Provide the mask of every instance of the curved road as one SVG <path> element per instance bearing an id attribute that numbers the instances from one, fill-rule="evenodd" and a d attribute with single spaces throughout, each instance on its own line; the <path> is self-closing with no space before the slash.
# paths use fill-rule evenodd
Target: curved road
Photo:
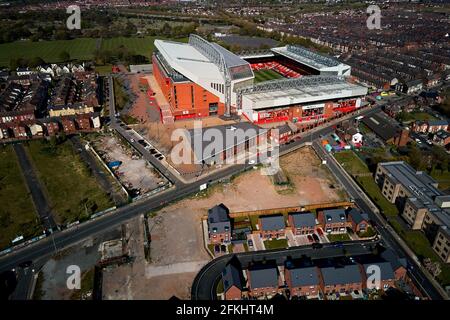
<path id="1" fill-rule="evenodd" d="M 216 300 L 216 289 L 221 277 L 221 273 L 230 260 L 235 255 L 243 267 L 247 266 L 251 261 L 275 260 L 278 265 L 282 265 L 288 258 L 297 259 L 306 256 L 316 259 L 336 257 L 343 255 L 342 248 L 337 248 L 332 244 L 323 244 L 323 248 L 319 249 L 313 249 L 310 245 L 298 247 L 293 247 L 286 249 L 279 249 L 240 253 L 234 254 L 230 254 L 219 257 L 211 261 L 200 270 L 193 282 L 191 290 L 191 300 Z M 380 242 L 372 241 L 360 241 L 354 242 L 343 243 L 347 254 L 354 256 L 371 253 L 371 248 Z"/>

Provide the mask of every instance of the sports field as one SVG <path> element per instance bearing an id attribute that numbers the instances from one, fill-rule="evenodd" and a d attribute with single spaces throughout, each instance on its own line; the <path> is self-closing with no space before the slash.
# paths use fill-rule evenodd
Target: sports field
<path id="1" fill-rule="evenodd" d="M 61 62 L 59 57 L 62 51 L 67 51 L 70 55 L 71 59 L 86 60 L 92 59 L 94 50 L 95 50 L 98 39 L 80 38 L 81 39 L 67 40 L 41 41 L 37 42 L 25 41 L 16 41 L 16 42 L 0 44 L 0 66 L 9 66 L 10 60 L 13 58 L 25 58 L 30 59 L 36 57 L 40 57 L 47 62 Z"/>
<path id="2" fill-rule="evenodd" d="M 263 69 L 265 70 L 260 70 L 254 71 L 255 79 L 255 83 L 257 83 L 265 81 L 273 80 L 281 78 L 283 78 L 283 76 L 276 72 L 270 69 Z"/>
<path id="3" fill-rule="evenodd" d="M 70 59 L 81 60 L 89 60 L 93 58 L 94 51 L 99 48 L 103 49 L 114 50 L 122 45 L 135 53 L 150 58 L 154 48 L 154 40 L 157 38 L 162 39 L 162 37 L 156 37 L 149 36 L 145 37 L 134 37 L 130 38 L 120 37 L 105 39 L 82 38 L 71 40 L 59 40 L 34 42 L 28 41 L 18 41 L 10 43 L 0 44 L 0 66 L 9 66 L 11 58 L 26 58 L 30 59 L 36 57 L 40 57 L 45 61 L 49 63 L 61 62 L 59 57 L 62 51 L 67 51 L 70 55 Z M 175 39 L 180 42 L 187 42 L 187 38 Z"/>

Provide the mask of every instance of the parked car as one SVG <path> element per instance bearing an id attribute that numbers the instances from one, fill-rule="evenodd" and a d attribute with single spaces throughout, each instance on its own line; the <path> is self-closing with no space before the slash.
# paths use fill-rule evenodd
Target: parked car
<path id="1" fill-rule="evenodd" d="M 214 247 L 214 249 L 215 253 L 219 253 L 220 251 L 220 245 L 216 244 Z"/>
<path id="2" fill-rule="evenodd" d="M 307 235 L 307 238 L 310 243 L 314 242 L 314 240 L 312 236 L 311 235 Z"/>
<path id="3" fill-rule="evenodd" d="M 253 246 L 253 241 L 252 240 L 248 240 L 248 245 L 251 249 Z"/>
<path id="4" fill-rule="evenodd" d="M 317 234 L 313 233 L 312 236 L 315 242 L 320 242 L 319 236 Z"/>
<path id="5" fill-rule="evenodd" d="M 320 237 L 324 236 L 322 229 L 318 228 L 317 231 L 317 233 L 320 235 L 318 236 L 322 236 Z"/>

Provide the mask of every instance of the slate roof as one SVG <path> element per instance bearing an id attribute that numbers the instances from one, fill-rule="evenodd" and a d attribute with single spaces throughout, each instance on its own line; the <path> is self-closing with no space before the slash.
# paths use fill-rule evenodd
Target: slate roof
<path id="1" fill-rule="evenodd" d="M 229 231 L 230 229 L 230 222 L 229 215 L 228 217 L 229 212 L 228 208 L 223 204 L 220 204 L 208 210 L 208 223 L 209 231 L 212 231 L 213 228 L 217 228 L 217 233 L 225 232 L 225 227 L 228 227 Z"/>
<path id="2" fill-rule="evenodd" d="M 274 288 L 278 287 L 278 271 L 276 267 L 257 267 L 259 268 L 250 269 L 248 270 L 250 275 L 250 285 L 251 289 L 260 288 L 274 287 Z"/>
<path id="3" fill-rule="evenodd" d="M 315 216 L 313 213 L 307 212 L 309 213 L 291 213 L 290 215 L 292 218 L 293 223 L 293 227 L 297 228 L 308 227 L 314 227 L 316 224 L 315 220 Z"/>
<path id="4" fill-rule="evenodd" d="M 329 267 L 321 269 L 325 286 L 330 285 L 349 284 L 354 283 L 358 283 L 362 282 L 362 279 L 359 267 L 356 265 L 349 265 L 342 267 Z"/>
<path id="5" fill-rule="evenodd" d="M 285 227 L 285 223 L 283 215 L 274 215 L 270 216 L 262 216 L 260 217 L 261 225 L 262 230 L 267 231 L 284 229 Z"/>
<path id="6" fill-rule="evenodd" d="M 346 217 L 345 210 L 343 209 L 333 209 L 329 210 L 324 210 L 323 212 L 325 219 L 325 223 L 333 223 L 346 222 Z"/>
<path id="7" fill-rule="evenodd" d="M 308 286 L 319 285 L 319 280 L 318 271 L 316 267 L 308 267 L 306 268 L 297 268 L 289 269 L 288 272 L 290 273 L 291 279 L 291 285 L 294 287 Z"/>
<path id="8" fill-rule="evenodd" d="M 395 279 L 394 271 L 393 270 L 391 263 L 387 262 L 382 262 L 378 263 L 372 263 L 364 264 L 363 266 L 365 271 L 368 276 L 372 273 L 370 272 L 368 275 L 367 272 L 369 267 L 374 265 L 379 267 L 380 268 L 380 272 L 381 280 L 391 280 Z"/>
<path id="9" fill-rule="evenodd" d="M 235 286 L 241 290 L 243 289 L 241 272 L 238 268 L 231 264 L 228 264 L 225 268 L 222 273 L 222 279 L 224 287 L 225 292 L 234 285 Z"/>
<path id="10" fill-rule="evenodd" d="M 348 212 L 349 217 L 350 216 L 351 216 L 353 223 L 354 221 L 357 225 L 358 224 L 364 221 L 367 221 L 367 215 L 363 214 L 359 209 L 353 208 Z"/>

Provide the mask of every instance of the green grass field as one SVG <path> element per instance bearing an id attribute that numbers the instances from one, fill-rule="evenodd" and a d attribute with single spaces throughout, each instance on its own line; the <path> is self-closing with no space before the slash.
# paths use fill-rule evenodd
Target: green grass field
<path id="1" fill-rule="evenodd" d="M 356 174 L 361 174 L 368 173 L 370 172 L 368 168 L 364 162 L 352 151 L 348 150 L 344 151 L 341 151 L 335 154 L 334 155 L 334 156 L 338 162 L 342 165 L 347 172 L 353 175 Z"/>
<path id="2" fill-rule="evenodd" d="M 71 59 L 86 60 L 92 59 L 94 50 L 96 49 L 96 45 L 97 39 L 79 38 L 81 39 L 67 40 L 43 41 L 36 42 L 26 41 L 16 41 L 18 42 L 0 44 L 0 66 L 9 66 L 10 60 L 13 58 L 29 58 L 40 57 L 47 62 L 61 62 L 59 56 L 63 51 L 67 51 L 70 55 Z"/>
<path id="3" fill-rule="evenodd" d="M 0 231 L 0 250 L 10 246 L 12 240 L 18 236 L 22 235 L 26 238 L 38 235 L 42 233 L 41 225 L 30 195 L 27 188 L 13 149 L 10 145 L 4 146 L 0 145 Z"/>
<path id="4" fill-rule="evenodd" d="M 351 241 L 351 239 L 347 233 L 342 233 L 344 234 L 331 234 L 327 235 L 327 239 L 328 238 L 330 242 L 350 241 Z"/>
<path id="5" fill-rule="evenodd" d="M 92 60 L 94 52 L 97 48 L 112 50 L 122 45 L 133 52 L 150 58 L 154 48 L 154 39 L 163 39 L 163 37 L 155 37 L 147 36 L 145 37 L 135 37 L 129 38 L 121 37 L 106 39 L 82 38 L 71 40 L 59 40 L 34 42 L 30 41 L 19 41 L 8 43 L 0 44 L 0 66 L 9 66 L 11 58 L 26 58 L 30 59 L 36 57 L 40 57 L 49 63 L 61 62 L 59 56 L 63 51 L 67 51 L 70 55 L 71 59 L 80 60 Z M 180 42 L 187 42 L 187 38 L 175 39 Z"/>
<path id="6" fill-rule="evenodd" d="M 87 218 L 93 213 L 106 209 L 114 205 L 109 196 L 103 191 L 73 148 L 70 142 L 67 141 L 55 147 L 44 141 L 34 141 L 29 143 L 27 150 L 38 172 L 38 176 L 47 189 L 51 204 L 54 211 L 57 222 L 63 224 Z"/>
<path id="7" fill-rule="evenodd" d="M 274 71 L 269 69 L 264 69 L 266 70 L 262 70 L 254 71 L 255 79 L 255 83 L 257 83 L 265 81 L 273 80 L 281 78 L 283 78 L 283 76 L 278 73 Z"/>

